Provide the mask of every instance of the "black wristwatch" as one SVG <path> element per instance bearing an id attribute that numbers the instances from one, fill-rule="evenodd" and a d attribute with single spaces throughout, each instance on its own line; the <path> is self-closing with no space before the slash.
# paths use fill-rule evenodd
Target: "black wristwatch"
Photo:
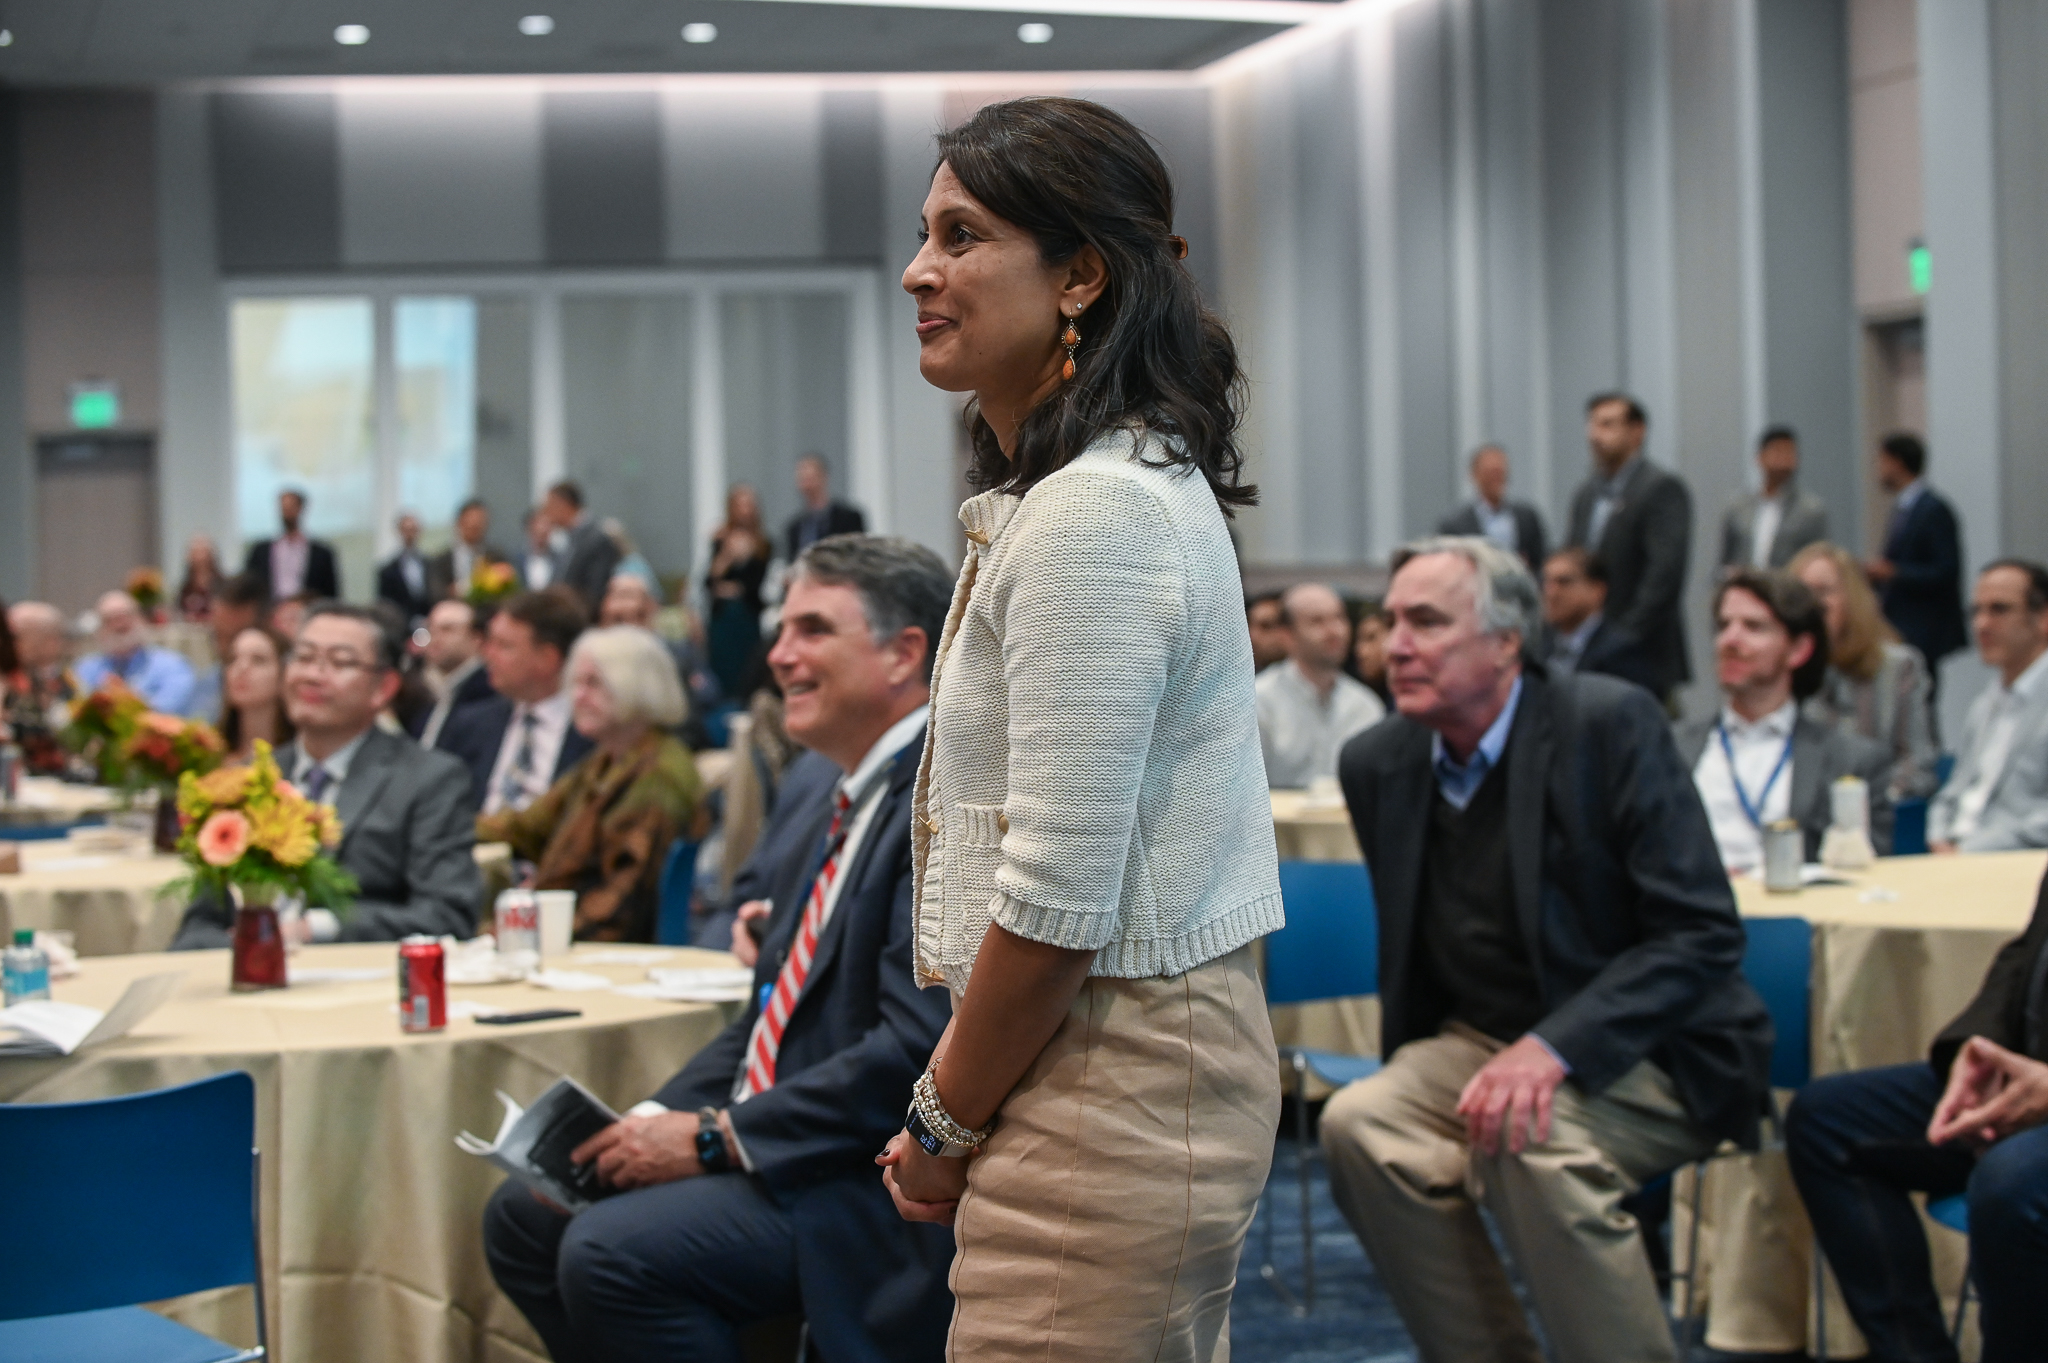
<path id="1" fill-rule="evenodd" d="M 696 1154 L 705 1173 L 722 1173 L 733 1169 L 733 1160 L 720 1123 L 718 1109 L 707 1106 L 699 1110 L 699 1129 L 695 1137 Z"/>

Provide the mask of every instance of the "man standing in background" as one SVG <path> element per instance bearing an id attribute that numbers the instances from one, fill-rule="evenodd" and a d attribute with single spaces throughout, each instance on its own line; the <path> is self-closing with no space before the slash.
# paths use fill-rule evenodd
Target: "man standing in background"
<path id="1" fill-rule="evenodd" d="M 863 533 L 866 528 L 864 515 L 858 508 L 831 498 L 829 470 L 822 456 L 812 453 L 802 457 L 796 466 L 795 481 L 805 509 L 789 521 L 785 533 L 787 560 L 793 563 L 802 551 L 817 540 L 841 533 Z"/>
<path id="2" fill-rule="evenodd" d="M 1797 485 L 1799 454 L 1796 433 L 1787 425 L 1770 426 L 1760 437 L 1756 458 L 1762 481 L 1759 490 L 1744 493 L 1732 502 L 1724 515 L 1719 563 L 1724 574 L 1743 568 L 1770 569 L 1784 567 L 1805 545 L 1828 539 L 1827 513 L 1823 502 Z"/>
<path id="3" fill-rule="evenodd" d="M 260 582 L 268 599 L 279 602 L 306 593 L 317 599 L 339 599 L 340 588 L 335 550 L 325 542 L 308 538 L 301 527 L 306 505 L 305 494 L 292 488 L 279 493 L 278 503 L 282 534 L 250 545 L 242 570 Z"/>
<path id="4" fill-rule="evenodd" d="M 395 526 L 401 542 L 398 554 L 380 566 L 377 582 L 377 597 L 390 603 L 402 613 L 410 628 L 424 618 L 433 601 L 428 589 L 427 559 L 419 550 L 420 523 L 416 514 L 408 511 L 399 515 Z"/>
<path id="5" fill-rule="evenodd" d="M 1615 630 L 1639 643 L 1644 653 L 1653 692 L 1669 707 L 1676 688 L 1691 677 L 1683 623 L 1683 600 L 1689 561 L 1692 509 L 1688 488 L 1676 475 L 1655 466 L 1641 452 L 1647 431 L 1647 414 L 1633 398 L 1619 392 L 1595 395 L 1587 404 L 1587 433 L 1593 468 L 1574 496 L 1567 545 L 1588 548 L 1605 566 L 1609 583 L 1605 617 Z"/>
<path id="6" fill-rule="evenodd" d="M 1546 559 L 1546 537 L 1541 517 L 1532 505 L 1507 500 L 1510 471 L 1506 451 L 1498 444 L 1487 444 L 1474 451 L 1469 463 L 1470 479 L 1477 495 L 1471 502 L 1443 520 L 1438 527 L 1441 535 L 1478 535 L 1520 556 L 1533 574 L 1539 574 Z"/>
<path id="7" fill-rule="evenodd" d="M 580 598 L 586 617 L 596 617 L 612 575 L 623 555 L 585 508 L 583 492 L 574 481 L 564 480 L 551 486 L 542 505 L 544 516 L 551 526 L 567 535 L 567 543 L 557 556 L 558 567 L 551 584 L 569 588 Z"/>
<path id="8" fill-rule="evenodd" d="M 504 555 L 488 543 L 490 515 L 487 505 L 479 498 L 473 497 L 463 503 L 457 513 L 454 540 L 450 547 L 426 560 L 427 595 L 430 601 L 467 596 L 477 567 L 483 564 L 504 561 Z"/>
<path id="9" fill-rule="evenodd" d="M 1949 503 L 1924 482 L 1926 451 L 1919 437 L 1897 432 L 1882 441 L 1876 463 L 1879 482 L 1895 499 L 1881 557 L 1865 563 L 1866 574 L 1878 589 L 1884 614 L 1907 643 L 1920 650 L 1927 663 L 1930 677 L 1938 692 L 1941 659 L 1964 648 L 1967 638 L 1962 609 L 1960 583 L 1963 562 L 1958 518 Z"/>

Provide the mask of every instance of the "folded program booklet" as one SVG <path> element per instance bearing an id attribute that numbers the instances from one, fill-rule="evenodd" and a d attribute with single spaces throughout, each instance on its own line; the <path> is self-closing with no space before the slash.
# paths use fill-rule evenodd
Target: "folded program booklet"
<path id="1" fill-rule="evenodd" d="M 0 1010 L 0 1057 L 61 1057 L 123 1036 L 175 994 L 186 973 L 174 970 L 134 980 L 106 1013 L 84 1005 L 46 999 L 29 1001 Z"/>
<path id="2" fill-rule="evenodd" d="M 594 1165 L 573 1164 L 570 1153 L 600 1130 L 619 1120 L 618 1115 L 573 1079 L 563 1076 L 527 1109 L 500 1090 L 497 1094 L 506 1114 L 496 1138 L 488 1143 L 465 1131 L 454 1138 L 458 1147 L 499 1167 L 572 1213 L 580 1211 L 596 1201 L 619 1191 L 600 1182 Z"/>

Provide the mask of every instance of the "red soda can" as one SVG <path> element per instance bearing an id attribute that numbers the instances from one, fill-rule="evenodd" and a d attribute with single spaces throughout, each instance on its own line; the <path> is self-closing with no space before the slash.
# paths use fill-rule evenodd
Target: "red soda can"
<path id="1" fill-rule="evenodd" d="M 414 935 L 401 939 L 398 958 L 399 1010 L 402 1030 L 409 1033 L 424 1033 L 445 1029 L 447 1019 L 444 951 L 438 939 L 428 935 Z"/>

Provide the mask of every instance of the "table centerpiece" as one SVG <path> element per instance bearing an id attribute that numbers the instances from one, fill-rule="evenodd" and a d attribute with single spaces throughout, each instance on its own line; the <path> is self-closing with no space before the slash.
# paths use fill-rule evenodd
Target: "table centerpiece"
<path id="1" fill-rule="evenodd" d="M 182 834 L 177 797 L 179 784 L 187 773 L 202 777 L 218 769 L 227 757 L 227 746 L 221 734 L 210 723 L 147 710 L 137 717 L 121 744 L 129 783 L 154 786 L 158 793 L 154 837 L 158 852 L 176 853 Z"/>

